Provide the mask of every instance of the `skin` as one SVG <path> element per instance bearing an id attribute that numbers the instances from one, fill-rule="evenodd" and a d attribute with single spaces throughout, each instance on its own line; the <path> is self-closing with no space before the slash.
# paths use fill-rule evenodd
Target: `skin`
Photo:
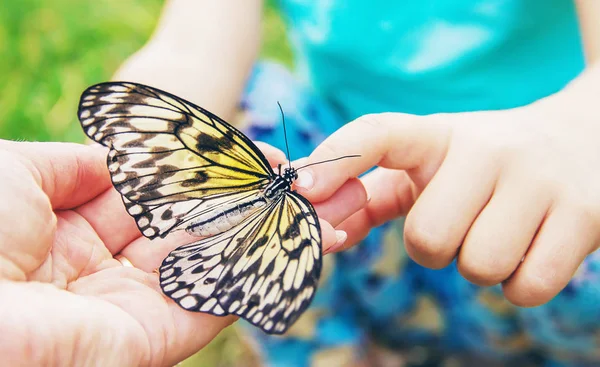
<path id="1" fill-rule="evenodd" d="M 509 110 L 417 116 L 394 113 L 366 115 L 346 125 L 331 136 L 306 159 L 309 163 L 335 156 L 359 154 L 363 157 L 341 161 L 329 167 L 314 166 L 302 172 L 297 184 L 305 197 L 317 202 L 326 198 L 348 179 L 356 177 L 373 166 L 380 167 L 361 180 L 372 197 L 368 205 L 339 226 L 348 233 L 348 241 L 334 251 L 345 250 L 366 236 L 370 229 L 398 216 L 405 216 L 405 243 L 409 256 L 423 266 L 435 269 L 445 267 L 456 258 L 460 273 L 473 283 L 484 286 L 501 284 L 507 299 L 517 306 L 535 306 L 548 302 L 565 287 L 583 260 L 600 245 L 600 170 L 600 148 L 598 144 L 600 113 L 597 104 L 600 97 L 600 30 L 596 21 L 600 16 L 600 8 L 595 1 L 580 1 L 578 9 L 581 15 L 588 65 L 587 70 L 560 92 L 526 106 Z"/>
<path id="2" fill-rule="evenodd" d="M 398 216 L 407 215 L 406 241 L 409 254 L 420 264 L 437 269 L 458 256 L 459 269 L 468 280 L 487 285 L 502 282 L 509 301 L 526 306 L 546 302 L 566 284 L 583 258 L 598 246 L 599 211 L 597 161 L 600 154 L 593 138 L 597 132 L 599 71 L 592 69 L 561 93 L 515 110 L 420 117 L 397 114 L 370 115 L 349 124 L 325 142 L 304 163 L 313 162 L 345 154 L 360 154 L 364 157 L 302 170 L 306 189 L 298 189 L 314 202 L 324 227 L 324 251 L 340 251 L 359 241 L 371 227 Z M 12 173 L 0 179 L 0 214 L 4 224 L 0 232 L 0 330 L 10 330 L 11 338 L 0 338 L 0 354 L 10 365 L 173 365 L 203 347 L 235 318 L 185 312 L 161 294 L 155 270 L 168 252 L 191 238 L 178 235 L 151 242 L 141 237 L 131 217 L 124 210 L 119 195 L 112 189 L 105 165 L 105 149 L 60 143 L 17 143 L 0 141 L 0 170 Z M 226 2 L 169 0 L 152 39 L 120 67 L 113 79 L 135 81 L 159 87 L 201 105 L 230 121 L 260 45 L 260 1 Z M 587 58 L 591 64 L 600 57 L 599 7 L 596 0 L 578 0 Z M 282 152 L 260 145 L 273 165 L 284 160 Z M 360 181 L 354 178 L 373 164 L 381 167 Z M 114 256 L 124 254 L 136 267 L 124 267 Z M 347 231 L 349 238 L 344 244 L 344 232 L 334 232 L 333 226 Z"/>
<path id="3" fill-rule="evenodd" d="M 0 233 L 0 298 L 4 301 L 0 313 L 0 330 L 10 330 L 10 338 L 0 338 L 0 353 L 2 360 L 11 365 L 76 365 L 171 366 L 197 352 L 237 318 L 186 312 L 162 294 L 155 271 L 167 254 L 177 247 L 198 239 L 179 232 L 160 240 L 151 241 L 141 236 L 133 220 L 125 211 L 121 198 L 111 185 L 106 164 L 106 150 L 102 147 L 55 143 L 18 143 L 0 140 L 0 171 L 6 173 L 0 181 L 0 213 L 3 223 Z M 120 67 L 112 79 L 135 81 L 162 88 L 203 106 L 230 121 L 260 44 L 261 1 L 254 0 L 235 3 L 187 0 L 169 0 L 166 4 L 157 29 L 147 44 Z M 354 178 L 329 199 L 315 205 L 322 227 L 324 251 L 343 242 L 347 233 L 332 229 L 365 205 L 366 193 L 361 182 Z M 265 144 L 257 143 L 272 164 L 286 163 L 284 153 Z M 127 267 L 115 259 L 116 254 L 125 256 L 135 267 Z M 228 57 L 206 57 L 206 49 L 212 50 L 212 55 L 224 55 Z M 212 14 L 198 22 L 197 14 Z M 222 27 L 231 21 L 236 27 Z"/>
<path id="4" fill-rule="evenodd" d="M 150 85 L 167 91 L 200 105 L 228 121 L 232 121 L 236 107 L 260 48 L 262 4 L 262 0 L 232 1 L 189 0 L 167 0 L 155 31 L 144 47 L 129 58 L 113 76 L 113 80 L 128 80 Z"/>
<path id="5" fill-rule="evenodd" d="M 4 362 L 13 365 L 77 365 L 170 366 L 198 351 L 226 327 L 235 321 L 235 317 L 220 317 L 185 311 L 163 295 L 158 283 L 158 275 L 154 272 L 168 252 L 181 245 L 199 239 L 178 232 L 164 239 L 151 241 L 141 236 L 132 218 L 126 213 L 119 195 L 112 187 L 106 166 L 106 151 L 103 147 L 61 143 L 21 143 L 0 141 L 0 171 L 6 173 L 0 181 L 0 215 L 3 225 L 0 231 L 0 298 L 4 301 L 0 313 L 0 330 L 10 331 L 11 338 L 0 338 L 0 353 Z M 366 196 L 359 180 L 352 180 L 317 209 L 321 217 L 330 220 L 331 224 L 322 219 L 324 249 L 338 241 L 333 227 L 360 208 Z M 346 214 L 333 210 L 336 201 L 354 200 L 356 207 Z M 283 153 L 262 144 L 265 154 L 275 164 L 282 161 Z M 126 256 L 135 267 L 127 267 L 113 257 L 119 253 Z M 356 192 L 362 190 L 363 196 L 353 200 Z"/>

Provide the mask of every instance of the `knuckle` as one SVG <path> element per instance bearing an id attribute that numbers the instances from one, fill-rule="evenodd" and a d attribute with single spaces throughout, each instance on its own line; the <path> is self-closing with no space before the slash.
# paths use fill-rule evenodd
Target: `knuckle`
<path id="1" fill-rule="evenodd" d="M 457 136 L 456 137 L 459 145 L 470 147 L 471 150 L 475 152 L 481 157 L 485 157 L 491 159 L 505 161 L 514 161 L 519 162 L 523 160 L 523 151 L 530 144 L 527 137 L 522 134 L 516 134 L 512 129 L 507 128 L 503 123 L 501 127 L 489 126 L 485 129 L 478 128 L 474 129 L 467 125 L 463 125 L 460 129 L 456 129 Z"/>
<path id="2" fill-rule="evenodd" d="M 590 197 L 583 197 L 583 195 L 574 195 L 568 200 L 574 207 L 575 211 L 578 215 L 578 221 L 583 230 L 592 230 L 600 225 L 600 201 L 590 195 Z"/>
<path id="3" fill-rule="evenodd" d="M 57 225 L 58 220 L 53 210 L 50 200 L 46 194 L 39 188 L 34 188 L 28 189 L 28 203 L 30 207 L 36 214 L 35 218 L 31 218 L 32 222 L 36 223 L 37 230 L 40 236 L 44 238 L 44 240 L 51 239 L 54 235 L 54 231 Z"/>
<path id="4" fill-rule="evenodd" d="M 458 258 L 458 269 L 461 275 L 468 280 L 478 285 L 485 286 L 490 286 L 498 284 L 507 279 L 513 273 L 515 266 L 511 262 L 501 258 L 496 258 L 488 256 L 480 256 L 464 254 L 461 252 Z"/>
<path id="5" fill-rule="evenodd" d="M 360 117 L 356 120 L 356 123 L 363 125 L 368 129 L 377 128 L 377 129 L 382 127 L 385 125 L 384 120 L 385 113 L 381 114 L 377 114 L 373 113 L 371 114 L 367 114 Z"/>
<path id="6" fill-rule="evenodd" d="M 327 139 L 316 149 L 318 149 L 319 157 L 336 157 L 341 154 L 340 153 L 339 144 L 337 141 L 333 141 L 332 139 Z"/>
<path id="7" fill-rule="evenodd" d="M 389 122 L 392 121 L 397 120 L 399 114 L 389 113 L 379 113 L 377 114 L 367 114 L 360 117 L 355 121 L 358 127 L 355 131 L 356 133 L 365 134 L 375 134 L 379 140 L 382 140 L 382 142 L 390 136 L 390 126 Z"/>
<path id="8" fill-rule="evenodd" d="M 417 263 L 430 268 L 441 268 L 447 266 L 452 260 L 454 252 L 449 249 L 455 248 L 451 245 L 451 241 L 446 236 L 435 234 L 425 227 L 407 222 L 405 228 L 405 240 L 407 252 Z"/>
<path id="9" fill-rule="evenodd" d="M 508 291 L 505 289 L 505 296 L 510 302 L 520 307 L 533 307 L 544 303 L 550 300 L 563 286 L 552 274 L 530 272 L 519 275 L 515 280 Z"/>

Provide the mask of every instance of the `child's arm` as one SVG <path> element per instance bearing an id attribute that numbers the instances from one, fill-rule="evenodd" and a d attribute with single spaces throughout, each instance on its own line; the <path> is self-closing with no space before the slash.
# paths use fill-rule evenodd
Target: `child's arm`
<path id="1" fill-rule="evenodd" d="M 580 26 L 586 54 L 586 58 L 589 64 L 600 61 L 600 1 L 594 0 L 576 0 L 580 23 Z"/>
<path id="2" fill-rule="evenodd" d="M 260 42 L 261 0 L 227 1 L 181 0 L 169 0 L 166 4 L 154 34 L 144 47 L 126 61 L 116 73 L 112 79 L 139 82 L 163 89 L 200 105 L 229 120 L 241 94 L 247 77 L 256 58 Z"/>
<path id="3" fill-rule="evenodd" d="M 580 6 L 586 53 L 589 63 L 588 69 L 560 92 L 523 107 L 508 110 L 416 116 L 396 113 L 376 114 L 361 117 L 343 127 L 315 150 L 306 164 L 349 154 L 360 154 L 361 158 L 346 159 L 331 165 L 316 165 L 301 171 L 297 181 L 298 191 L 315 203 L 326 199 L 350 177 L 355 177 L 375 165 L 382 166 L 362 179 L 371 198 L 367 206 L 338 227 L 348 232 L 347 247 L 361 238 L 372 228 L 398 216 L 405 216 L 405 243 L 408 254 L 418 263 L 431 268 L 443 268 L 456 258 L 459 270 L 464 277 L 479 285 L 502 284 L 506 297 L 519 306 L 533 306 L 547 302 L 566 286 L 584 259 L 600 246 L 600 61 L 598 57 L 600 30 L 597 24 L 599 6 L 596 0 L 581 0 Z"/>

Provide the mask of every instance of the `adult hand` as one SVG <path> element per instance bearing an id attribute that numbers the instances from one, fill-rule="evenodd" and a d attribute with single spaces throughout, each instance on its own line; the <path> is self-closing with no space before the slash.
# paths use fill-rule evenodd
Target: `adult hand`
<path id="1" fill-rule="evenodd" d="M 102 147 L 60 143 L 21 143 L 0 141 L 0 223 L 0 297 L 3 301 L 0 310 L 0 353 L 4 362 L 11 365 L 172 365 L 199 350 L 235 319 L 185 311 L 162 294 L 155 271 L 167 253 L 179 246 L 198 239 L 177 232 L 164 239 L 151 241 L 141 236 L 132 218 L 126 213 L 120 196 L 112 187 L 106 165 L 106 150 Z M 344 186 L 335 196 L 345 201 L 350 191 L 355 198 L 355 208 L 348 206 L 347 216 L 361 207 L 367 197 L 360 182 L 355 180 Z M 330 246 L 338 240 L 332 226 L 323 220 L 324 247 Z M 267 157 L 274 163 L 282 161 L 282 153 L 263 144 Z M 115 260 L 115 254 L 123 255 L 130 262 Z"/>
<path id="2" fill-rule="evenodd" d="M 600 68 L 596 67 L 583 75 L 561 92 L 527 106 L 510 110 L 431 115 L 423 117 L 394 113 L 368 115 L 346 125 L 320 145 L 309 158 L 307 163 L 350 154 L 361 154 L 361 158 L 343 160 L 331 165 L 316 165 L 302 171 L 297 185 L 301 187 L 298 191 L 314 202 L 326 199 L 349 178 L 356 177 L 373 166 L 380 167 L 362 179 L 372 198 L 367 206 L 338 227 L 348 232 L 349 238 L 342 250 L 362 239 L 371 228 L 399 216 L 405 216 L 405 241 L 408 254 L 419 264 L 432 268 L 442 268 L 457 258 L 458 269 L 466 279 L 483 286 L 502 283 L 506 297 L 515 305 L 532 306 L 547 302 L 565 286 L 586 256 L 597 248 L 600 239 L 600 113 L 598 102 L 600 95 Z"/>

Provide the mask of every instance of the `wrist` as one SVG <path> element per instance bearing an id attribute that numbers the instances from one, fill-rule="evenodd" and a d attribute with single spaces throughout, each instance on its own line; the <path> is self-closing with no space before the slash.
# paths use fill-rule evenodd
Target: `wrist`
<path id="1" fill-rule="evenodd" d="M 561 120 L 567 120 L 569 123 L 579 121 L 593 121 L 600 122 L 600 63 L 595 63 L 587 68 L 561 90 L 554 94 L 540 100 L 532 104 L 532 106 L 540 107 L 549 114 L 552 119 L 557 117 Z"/>

